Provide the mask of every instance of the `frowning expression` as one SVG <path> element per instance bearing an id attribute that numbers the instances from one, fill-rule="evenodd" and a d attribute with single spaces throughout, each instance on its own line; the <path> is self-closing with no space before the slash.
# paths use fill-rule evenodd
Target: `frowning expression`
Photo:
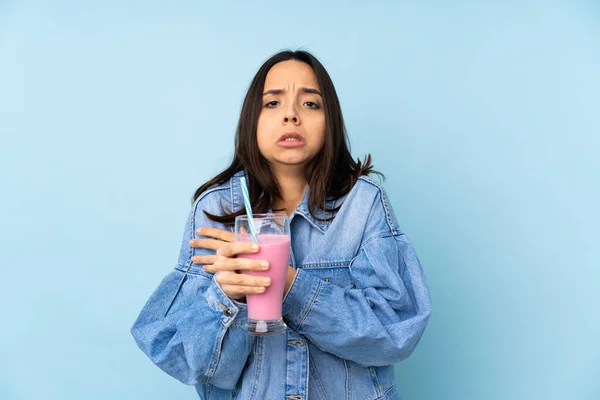
<path id="1" fill-rule="evenodd" d="M 275 168 L 282 165 L 293 166 L 304 166 L 320 151 L 324 144 L 325 136 L 325 116 L 322 97 L 315 73 L 309 65 L 303 62 L 295 60 L 288 60 L 274 65 L 269 71 L 266 77 L 263 91 L 261 112 L 258 119 L 257 134 L 258 147 L 263 157 Z"/>

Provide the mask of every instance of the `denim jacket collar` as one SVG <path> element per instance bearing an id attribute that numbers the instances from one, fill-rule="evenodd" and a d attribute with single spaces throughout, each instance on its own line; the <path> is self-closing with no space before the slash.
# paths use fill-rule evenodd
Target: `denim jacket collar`
<path id="1" fill-rule="evenodd" d="M 290 221 L 297 215 L 301 216 L 305 219 L 313 226 L 323 233 L 325 233 L 332 221 L 322 221 L 317 218 L 323 219 L 330 218 L 334 215 L 332 212 L 326 212 L 318 208 L 314 212 L 316 219 L 310 212 L 309 205 L 310 191 L 310 187 L 307 187 L 300 203 L 294 212 L 290 215 Z M 242 170 L 235 173 L 232 177 L 230 181 L 231 194 L 234 204 L 234 210 L 238 207 L 243 207 L 244 199 L 239 178 L 245 175 L 248 181 L 248 176 L 245 170 Z M 337 205 L 333 199 L 328 199 L 326 205 L 328 209 L 330 209 Z"/>

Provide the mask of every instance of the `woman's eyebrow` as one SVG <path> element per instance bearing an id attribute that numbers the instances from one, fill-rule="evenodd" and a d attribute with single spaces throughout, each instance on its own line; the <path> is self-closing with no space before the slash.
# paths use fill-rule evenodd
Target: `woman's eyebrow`
<path id="1" fill-rule="evenodd" d="M 319 90 L 313 88 L 305 87 L 298 88 L 301 92 L 308 93 L 316 94 L 322 97 L 322 95 Z M 272 95 L 278 95 L 283 93 L 286 91 L 283 89 L 269 89 L 263 93 L 263 96 Z"/>

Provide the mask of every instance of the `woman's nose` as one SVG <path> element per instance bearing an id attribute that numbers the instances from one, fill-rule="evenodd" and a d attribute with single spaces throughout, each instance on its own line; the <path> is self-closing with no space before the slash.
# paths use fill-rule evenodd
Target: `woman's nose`
<path id="1" fill-rule="evenodd" d="M 291 103 L 286 109 L 284 117 L 284 123 L 292 122 L 296 125 L 299 121 L 299 119 L 295 109 L 295 106 Z"/>

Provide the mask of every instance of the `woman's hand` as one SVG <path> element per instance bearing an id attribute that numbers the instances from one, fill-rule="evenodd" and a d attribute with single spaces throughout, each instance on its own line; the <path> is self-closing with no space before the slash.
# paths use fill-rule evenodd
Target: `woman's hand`
<path id="1" fill-rule="evenodd" d="M 190 246 L 196 248 L 202 248 L 216 250 L 234 241 L 234 234 L 228 231 L 216 228 L 203 227 L 196 229 L 196 233 L 200 236 L 208 237 L 205 239 L 192 239 L 190 242 Z M 206 267 L 212 265 L 216 259 L 217 255 L 207 255 L 205 256 L 196 256 L 192 257 L 192 262 L 196 264 L 204 264 L 206 271 Z"/>
<path id="2" fill-rule="evenodd" d="M 257 260 L 235 257 L 240 253 L 258 253 L 258 246 L 251 242 L 234 242 L 234 234 L 230 232 L 216 228 L 203 227 L 196 230 L 199 235 L 214 239 L 193 239 L 189 242 L 191 247 L 216 250 L 216 255 L 196 256 L 192 257 L 192 262 L 198 264 L 204 264 L 204 271 L 216 274 L 215 279 L 219 284 L 224 293 L 229 297 L 236 300 L 244 298 L 246 294 L 254 294 L 263 293 L 270 284 L 270 278 L 259 277 L 241 273 L 237 271 L 249 270 L 264 271 L 269 268 L 268 262 L 264 260 Z"/>

